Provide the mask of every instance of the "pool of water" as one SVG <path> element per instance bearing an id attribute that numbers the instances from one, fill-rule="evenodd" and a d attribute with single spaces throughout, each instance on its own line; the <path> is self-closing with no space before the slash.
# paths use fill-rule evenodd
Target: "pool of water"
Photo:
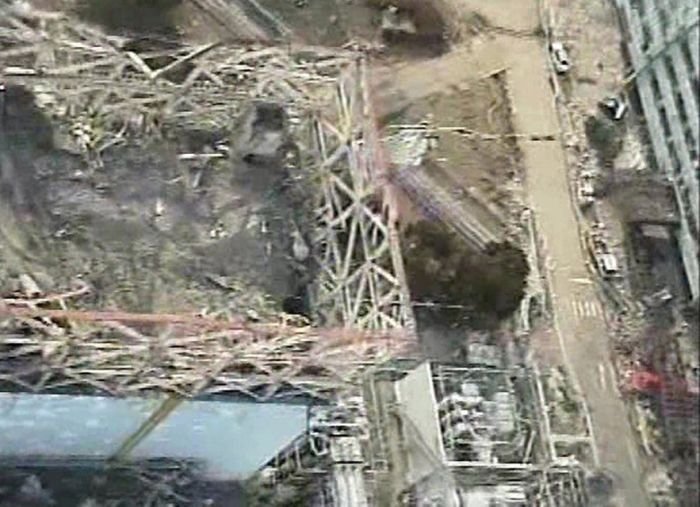
<path id="1" fill-rule="evenodd" d="M 307 422 L 307 408 L 302 405 L 223 401 L 188 401 L 183 402 L 133 449 L 129 457 L 135 459 L 169 458 L 202 461 L 207 479 L 225 480 L 245 478 L 254 472 L 286 445 L 305 430 Z M 53 395 L 0 393 L 0 458 L 37 456 L 54 459 L 109 458 L 119 450 L 124 441 L 136 432 L 165 398 L 120 398 L 78 395 Z"/>

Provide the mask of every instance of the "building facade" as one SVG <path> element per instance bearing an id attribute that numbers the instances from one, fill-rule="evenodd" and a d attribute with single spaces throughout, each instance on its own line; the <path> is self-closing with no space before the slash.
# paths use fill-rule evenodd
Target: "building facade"
<path id="1" fill-rule="evenodd" d="M 692 300 L 696 302 L 700 299 L 700 276 L 698 238 L 700 230 L 699 191 L 700 167 L 698 159 L 699 143 L 699 114 L 700 92 L 698 54 L 699 41 L 698 0 L 616 0 L 627 37 L 627 44 L 638 92 L 645 117 L 653 152 L 658 169 L 666 173 L 673 186 L 680 214 L 681 223 L 676 235 Z"/>

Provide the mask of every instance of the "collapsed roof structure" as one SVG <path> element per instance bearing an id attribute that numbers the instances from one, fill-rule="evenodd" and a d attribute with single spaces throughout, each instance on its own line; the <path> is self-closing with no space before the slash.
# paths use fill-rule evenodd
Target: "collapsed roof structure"
<path id="1" fill-rule="evenodd" d="M 313 221 L 308 232 L 308 247 L 316 273 L 309 292 L 314 320 L 325 324 L 326 328 L 311 327 L 306 319 L 280 313 L 280 319 L 259 323 L 254 307 L 247 310 L 248 317 L 215 318 L 190 314 L 110 312 L 85 304 L 81 298 L 93 290 L 86 284 L 58 294 L 22 294 L 2 300 L 1 377 L 3 389 L 15 393 L 58 393 L 66 395 L 157 396 L 162 400 L 123 442 L 110 448 L 102 458 L 118 458 L 122 463 L 165 418 L 179 410 L 185 399 L 209 397 L 263 401 L 300 397 L 322 403 L 335 403 L 339 394 L 355 388 L 359 373 L 367 366 L 381 362 L 412 341 L 413 327 L 390 197 L 382 180 L 383 162 L 368 98 L 365 56 L 359 51 L 256 43 L 152 46 L 139 49 L 129 38 L 111 36 L 60 13 L 2 7 L 0 60 L 3 83 L 31 90 L 40 109 L 49 117 L 65 148 L 81 155 L 88 169 L 100 172 L 104 154 L 116 145 L 188 128 L 228 132 L 239 127 L 251 104 L 271 104 L 284 113 L 288 135 L 298 156 L 290 157 L 283 142 L 269 141 L 272 127 L 255 125 L 255 111 L 244 135 L 238 135 L 231 158 L 244 159 L 252 153 L 283 157 L 301 187 L 311 185 L 305 211 Z M 179 164 L 226 156 L 210 153 L 180 153 Z"/>
<path id="2" fill-rule="evenodd" d="M 365 86 L 366 64 L 362 53 L 313 47 L 237 46 L 212 44 L 196 47 L 181 45 L 170 50 L 132 51 L 128 39 L 110 36 L 61 14 L 32 11 L 19 15 L 3 8 L 2 72 L 6 83 L 23 85 L 35 93 L 38 102 L 93 167 L 99 167 L 102 153 L 121 140 L 189 126 L 229 129 L 250 102 L 261 101 L 281 105 L 290 120 L 290 134 L 302 155 L 295 177 L 314 179 L 316 199 L 311 208 L 315 221 L 309 244 L 319 267 L 311 297 L 317 317 L 331 327 L 338 325 L 359 330 L 411 328 L 412 320 L 389 199 L 384 199 L 387 187 L 381 185 L 383 167 Z M 295 346 L 303 355 L 311 349 L 302 343 L 316 332 L 279 326 L 214 324 L 191 320 L 192 327 L 226 328 L 232 333 L 248 334 L 247 338 L 226 338 L 245 347 L 272 347 L 279 351 L 250 349 L 256 357 L 272 357 Z M 182 341 L 190 352 L 202 344 L 201 352 L 221 358 L 216 331 L 208 344 L 205 337 Z M 51 300 L 6 302 L 9 307 L 40 308 Z M 94 355 L 76 349 L 86 367 Z M 64 355 L 56 342 L 50 352 L 44 358 Z M 138 333 L 132 355 L 141 355 Z M 101 327 L 108 316 L 90 319 Z M 184 163 L 205 154 L 187 154 Z M 10 346 L 28 346 L 30 342 L 6 343 Z M 14 358 L 23 355 L 15 349 Z M 69 319 L 81 316 L 64 315 Z"/>

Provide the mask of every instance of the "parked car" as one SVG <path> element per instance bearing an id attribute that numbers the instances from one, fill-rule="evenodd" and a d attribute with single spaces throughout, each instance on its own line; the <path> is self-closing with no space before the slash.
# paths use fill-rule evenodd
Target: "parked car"
<path id="1" fill-rule="evenodd" d="M 570 70 L 571 64 L 568 54 L 562 42 L 556 41 L 550 44 L 550 52 L 552 60 L 555 70 L 558 74 L 565 74 Z"/>
<path id="2" fill-rule="evenodd" d="M 595 190 L 593 182 L 591 179 L 587 179 L 581 178 L 577 183 L 577 191 L 578 195 L 579 205 L 583 207 L 589 206 L 594 203 L 595 197 Z"/>
<path id="3" fill-rule="evenodd" d="M 601 253 L 597 255 L 596 259 L 600 273 L 606 279 L 617 278 L 620 274 L 620 269 L 617 258 L 616 256 L 610 253 Z"/>
<path id="4" fill-rule="evenodd" d="M 628 107 L 625 101 L 621 97 L 610 96 L 601 101 L 600 104 L 601 108 L 609 115 L 612 120 L 618 121 L 622 119 L 625 115 L 627 111 Z"/>

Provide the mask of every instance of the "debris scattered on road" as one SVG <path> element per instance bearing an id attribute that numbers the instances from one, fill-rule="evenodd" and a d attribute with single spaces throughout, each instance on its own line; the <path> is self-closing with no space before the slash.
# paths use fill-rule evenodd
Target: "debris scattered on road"
<path id="1" fill-rule="evenodd" d="M 616 121 L 620 120 L 624 117 L 626 113 L 628 108 L 626 102 L 621 98 L 613 96 L 606 98 L 600 102 L 600 106 L 608 115 L 612 119 Z"/>

